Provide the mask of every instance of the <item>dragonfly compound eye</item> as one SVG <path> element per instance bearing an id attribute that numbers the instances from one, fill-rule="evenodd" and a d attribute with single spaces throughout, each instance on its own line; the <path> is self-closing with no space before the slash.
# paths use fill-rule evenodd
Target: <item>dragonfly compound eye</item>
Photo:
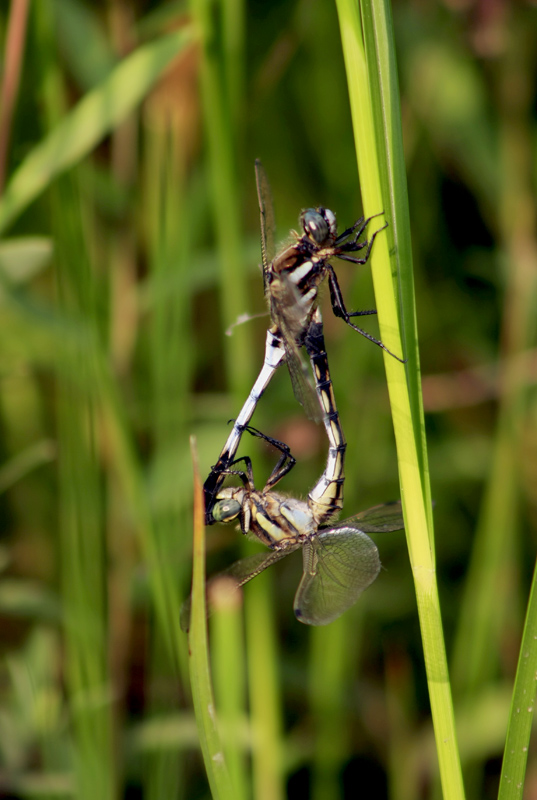
<path id="1" fill-rule="evenodd" d="M 330 232 L 329 224 L 322 212 L 324 209 L 319 210 L 310 208 L 303 211 L 300 216 L 300 221 L 304 231 L 308 237 L 312 239 L 317 245 L 322 245 L 328 237 Z M 329 213 L 333 216 L 332 212 Z"/>
<path id="2" fill-rule="evenodd" d="M 330 234 L 331 238 L 336 238 L 337 234 L 337 223 L 335 214 L 329 209 L 322 209 L 323 215 L 329 226 Z"/>
<path id="3" fill-rule="evenodd" d="M 216 522 L 220 522 L 225 523 L 234 520 L 239 514 L 241 510 L 241 505 L 238 501 L 231 499 L 223 500 L 216 502 L 212 511 L 212 515 Z"/>

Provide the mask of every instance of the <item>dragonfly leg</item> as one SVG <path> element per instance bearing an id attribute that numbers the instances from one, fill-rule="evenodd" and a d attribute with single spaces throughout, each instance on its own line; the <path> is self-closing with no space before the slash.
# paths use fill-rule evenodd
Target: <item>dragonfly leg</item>
<path id="1" fill-rule="evenodd" d="M 371 239 L 360 242 L 354 240 L 340 247 L 340 252 L 336 255 L 340 258 L 344 260 L 363 265 L 368 261 L 376 236 L 383 230 L 388 227 L 388 223 L 386 221 L 385 225 L 375 231 L 371 237 Z M 348 255 L 348 253 L 360 250 L 367 245 L 367 249 L 364 256 L 362 258 L 358 258 Z"/>
<path id="2" fill-rule="evenodd" d="M 238 476 L 245 487 L 250 491 L 254 491 L 255 487 L 252 464 L 249 456 L 243 456 L 234 461 L 226 468 L 221 470 L 219 474 L 221 475 L 223 479 L 228 476 Z M 244 461 L 245 469 L 232 469 L 238 464 Z"/>
<path id="3" fill-rule="evenodd" d="M 335 272 L 331 266 L 327 265 L 331 302 L 334 315 L 341 318 L 351 327 L 366 338 L 378 346 L 401 363 L 406 363 L 406 359 L 402 359 L 387 348 L 381 341 L 362 329 L 352 323 L 350 318 L 354 316 L 361 316 L 365 312 L 348 312 L 345 306 L 339 284 Z"/>
<path id="4" fill-rule="evenodd" d="M 246 425 L 241 429 L 248 432 L 252 435 L 264 440 L 282 453 L 279 459 L 267 481 L 264 492 L 268 491 L 280 481 L 296 464 L 296 460 L 291 453 L 288 445 L 263 433 L 252 426 Z"/>
<path id="5" fill-rule="evenodd" d="M 336 246 L 340 246 L 346 251 L 347 246 L 351 247 L 354 245 L 361 245 L 355 249 L 360 249 L 368 244 L 367 240 L 359 244 L 358 240 L 371 220 L 376 217 L 384 214 L 384 211 L 371 216 L 367 218 L 363 216 L 358 219 L 353 225 L 338 236 L 335 243 Z M 345 244 L 345 240 L 353 233 L 354 237 L 352 241 Z"/>

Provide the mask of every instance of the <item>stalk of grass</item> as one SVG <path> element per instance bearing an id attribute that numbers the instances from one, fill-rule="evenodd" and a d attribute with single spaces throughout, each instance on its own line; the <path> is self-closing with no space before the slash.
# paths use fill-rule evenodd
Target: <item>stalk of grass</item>
<path id="1" fill-rule="evenodd" d="M 189 640 L 191 688 L 201 747 L 209 783 L 214 800 L 233 800 L 236 796 L 230 780 L 216 723 L 216 714 L 210 676 L 206 623 L 205 566 L 204 502 L 194 439 L 190 439 L 194 466 L 194 523 L 193 572 L 191 602 L 191 614 Z"/>
<path id="2" fill-rule="evenodd" d="M 337 4 L 348 82 L 357 156 L 365 213 L 374 213 L 384 208 L 389 225 L 386 234 L 379 237 L 372 256 L 372 269 L 382 340 L 393 351 L 409 359 L 405 367 L 385 354 L 385 363 L 398 455 L 407 540 L 415 587 L 444 798 L 460 798 L 464 796 L 436 581 L 431 501 L 420 384 L 416 318 L 413 290 L 410 236 L 395 57 L 389 4 L 381 1 L 361 3 L 362 20 L 354 0 L 338 0 Z"/>
<path id="3" fill-rule="evenodd" d="M 534 571 L 532 584 L 524 627 L 512 700 L 499 789 L 498 800 L 520 800 L 523 795 L 525 774 L 531 731 L 534 720 L 534 711 L 536 690 L 537 658 L 537 563 Z"/>

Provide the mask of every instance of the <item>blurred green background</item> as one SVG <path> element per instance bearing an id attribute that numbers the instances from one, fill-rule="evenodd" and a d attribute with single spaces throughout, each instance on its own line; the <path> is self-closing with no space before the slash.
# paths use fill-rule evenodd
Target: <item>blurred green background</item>
<path id="1" fill-rule="evenodd" d="M 262 362 L 267 315 L 225 332 L 240 314 L 264 312 L 253 160 L 261 157 L 272 185 L 280 242 L 305 206 L 322 204 L 336 211 L 341 226 L 349 225 L 362 213 L 336 8 L 330 2 L 149 2 L 57 0 L 12 0 L 0 10 L 3 73 L 0 102 L 0 332 L 2 344 L 0 411 L 1 564 L 0 797 L 199 798 L 209 797 L 189 695 L 187 639 L 178 628 L 179 606 L 189 591 L 192 487 L 189 435 L 196 434 L 203 481 L 229 433 L 227 421 L 237 413 Z M 534 558 L 537 515 L 536 299 L 537 247 L 535 235 L 537 11 L 533 3 L 400 2 L 393 4 L 408 175 L 425 408 L 436 524 L 437 565 L 460 744 L 469 797 L 496 798 L 511 688 Z M 300 574 L 300 557 L 287 559 L 245 589 L 245 624 L 215 622 L 212 638 L 217 708 L 229 719 L 223 737 L 238 797 L 335 799 L 360 796 L 409 800 L 439 796 L 419 629 L 403 533 L 376 538 L 385 570 L 356 607 L 328 628 L 311 630 L 295 621 L 291 604 Z M 399 496 L 396 458 L 381 352 L 332 316 L 326 305 L 325 333 L 336 397 L 348 445 L 344 516 Z M 327 446 L 323 431 L 303 417 L 283 368 L 271 383 L 253 420 L 257 428 L 288 443 L 299 462 L 280 489 L 304 498 L 324 467 Z M 349 309 L 375 307 L 369 270 L 342 263 L 335 266 Z M 237 530 L 215 526 L 207 534 L 209 574 L 245 552 Z M 275 454 L 248 436 L 240 452 L 253 456 L 257 487 L 263 487 Z M 525 798 L 537 793 L 537 758 L 530 751 Z M 378 335 L 375 318 L 365 318 L 367 329 Z"/>

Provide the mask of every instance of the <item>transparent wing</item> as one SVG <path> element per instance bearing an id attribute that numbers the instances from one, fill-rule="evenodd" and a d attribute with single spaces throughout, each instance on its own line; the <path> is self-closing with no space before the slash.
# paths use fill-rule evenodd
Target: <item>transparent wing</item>
<path id="1" fill-rule="evenodd" d="M 295 550 L 299 548 L 299 543 L 297 545 L 278 550 L 258 553 L 247 557 L 236 562 L 218 575 L 231 576 L 237 581 L 237 588 L 242 586 L 266 569 L 285 557 Z"/>
<path id="2" fill-rule="evenodd" d="M 271 190 L 270 186 L 266 173 L 260 160 L 256 158 L 255 167 L 256 182 L 260 215 L 261 241 L 263 268 L 264 285 L 266 290 L 266 277 L 269 263 L 273 260 L 275 253 L 274 239 L 275 221 Z"/>
<path id="3" fill-rule="evenodd" d="M 311 380 L 306 362 L 302 357 L 299 350 L 291 340 L 286 340 L 286 359 L 294 394 L 299 403 L 303 406 L 305 412 L 308 417 L 315 422 L 321 422 L 323 418 L 323 410 L 316 392 Z"/>
<path id="4" fill-rule="evenodd" d="M 402 506 L 400 501 L 395 501 L 389 503 L 378 505 L 357 514 L 349 518 L 332 524 L 328 527 L 332 530 L 336 530 L 342 528 L 357 528 L 365 533 L 386 532 L 395 531 L 404 529 L 404 521 L 402 511 Z"/>
<path id="5" fill-rule="evenodd" d="M 232 577 L 236 582 L 236 588 L 238 589 L 273 564 L 287 556 L 290 553 L 297 549 L 300 545 L 293 547 L 289 547 L 284 549 L 266 552 L 257 553 L 233 563 L 230 567 L 214 576 L 208 583 L 208 588 L 213 581 L 223 577 Z M 191 603 L 191 596 L 181 605 L 180 616 L 180 626 L 183 631 L 188 632 L 190 625 Z"/>
<path id="6" fill-rule="evenodd" d="M 308 625 L 326 625 L 338 618 L 344 612 L 356 603 L 360 595 L 376 578 L 380 570 L 380 562 L 377 548 L 371 539 L 360 530 L 345 527 L 340 529 L 321 533 L 310 542 L 305 543 L 303 550 L 303 574 L 294 600 L 294 611 L 298 620 Z"/>
<path id="7" fill-rule="evenodd" d="M 317 423 L 322 420 L 323 412 L 312 381 L 307 363 L 297 343 L 305 338 L 304 322 L 301 318 L 300 296 L 295 286 L 282 276 L 278 281 L 279 289 L 276 297 L 272 297 L 270 305 L 271 319 L 278 329 L 284 342 L 286 353 L 286 359 L 295 396 L 298 401 L 303 407 L 308 417 Z"/>

